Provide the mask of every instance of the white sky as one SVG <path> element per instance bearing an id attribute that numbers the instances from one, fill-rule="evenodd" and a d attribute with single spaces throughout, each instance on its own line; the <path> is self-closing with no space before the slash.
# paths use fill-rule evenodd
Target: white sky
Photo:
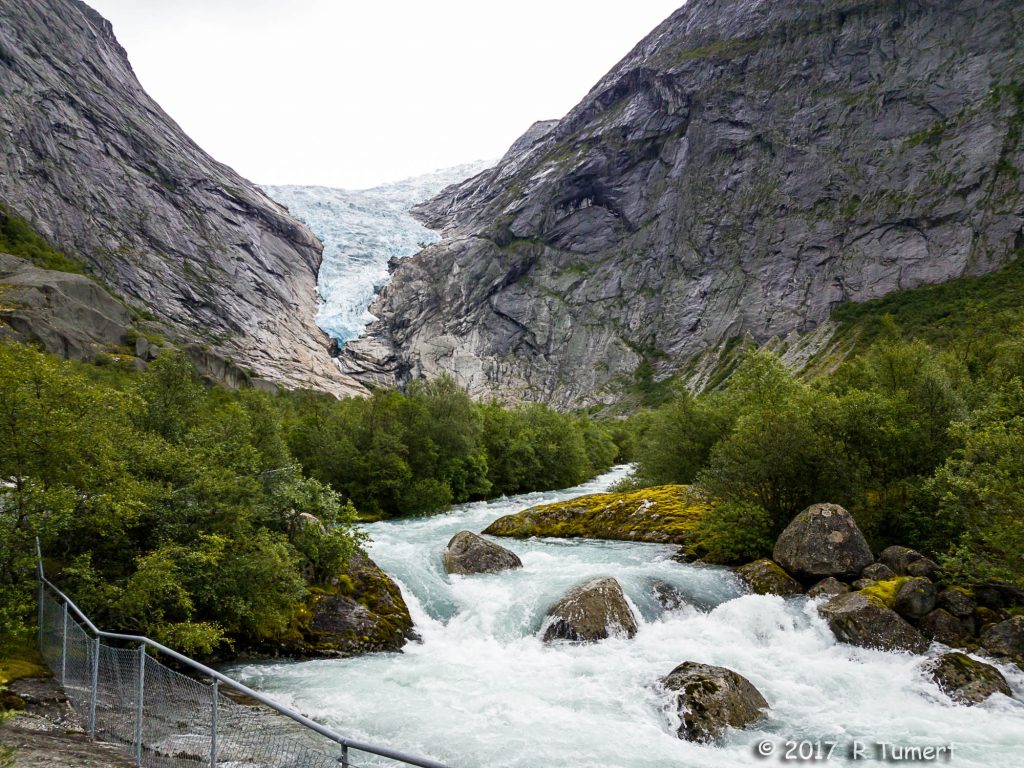
<path id="1" fill-rule="evenodd" d="M 581 99 L 595 82 L 684 0 L 517 0 L 513 3 L 482 0 L 86 0 L 110 20 L 144 87 L 200 146 L 247 177 L 261 184 L 310 184 L 362 188 L 474 160 L 496 158 L 535 120 L 560 117 Z"/>

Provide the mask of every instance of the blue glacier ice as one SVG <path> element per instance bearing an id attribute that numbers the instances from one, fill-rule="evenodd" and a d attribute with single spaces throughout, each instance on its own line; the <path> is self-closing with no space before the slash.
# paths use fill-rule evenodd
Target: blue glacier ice
<path id="1" fill-rule="evenodd" d="M 387 264 L 391 258 L 404 258 L 415 253 L 424 245 L 436 241 L 439 236 L 415 220 L 409 213 L 411 207 L 432 197 L 448 185 L 462 181 L 489 167 L 493 162 L 478 161 L 365 190 L 351 190 L 314 186 L 269 186 L 264 189 L 271 197 L 289 208 L 292 214 L 307 224 L 325 245 L 318 283 L 321 304 L 317 319 L 318 325 L 329 335 L 340 343 L 359 336 L 367 324 L 376 318 L 367 310 L 375 296 L 389 279 Z"/>

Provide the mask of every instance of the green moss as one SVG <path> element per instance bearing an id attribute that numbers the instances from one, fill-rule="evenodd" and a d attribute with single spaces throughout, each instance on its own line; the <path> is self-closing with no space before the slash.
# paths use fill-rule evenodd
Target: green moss
<path id="1" fill-rule="evenodd" d="M 877 582 L 861 590 L 859 592 L 873 602 L 887 608 L 892 608 L 895 602 L 896 595 L 901 587 L 908 579 L 908 577 L 896 577 L 898 578 Z"/>
<path id="2" fill-rule="evenodd" d="M 497 520 L 484 531 L 489 534 L 519 538 L 538 536 L 565 538 L 589 538 L 644 541 L 684 544 L 692 539 L 698 522 L 709 507 L 706 502 L 683 485 L 665 485 L 630 492 L 594 494 L 548 505 L 541 505 Z"/>
<path id="3" fill-rule="evenodd" d="M 50 677 L 51 673 L 42 658 L 34 648 L 25 646 L 5 649 L 4 654 L 0 661 L 0 686 L 21 678 L 32 677 Z"/>
<path id="4" fill-rule="evenodd" d="M 85 274 L 84 264 L 79 260 L 68 256 L 50 246 L 45 239 L 36 232 L 26 220 L 10 212 L 5 205 L 0 204 L 0 252 L 6 253 L 26 259 L 39 268 L 81 274 Z"/>

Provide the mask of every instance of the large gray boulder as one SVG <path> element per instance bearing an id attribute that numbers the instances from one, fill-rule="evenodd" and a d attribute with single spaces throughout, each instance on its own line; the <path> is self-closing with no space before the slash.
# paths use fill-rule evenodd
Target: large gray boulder
<path id="1" fill-rule="evenodd" d="M 754 594 L 765 595 L 769 594 L 783 596 L 803 593 L 801 585 L 776 563 L 768 559 L 762 559 L 734 569 L 736 575 Z"/>
<path id="2" fill-rule="evenodd" d="M 950 646 L 962 646 L 972 637 L 973 621 L 970 616 L 963 620 L 959 619 L 944 609 L 936 608 L 921 619 L 918 624 L 918 628 L 924 636 Z"/>
<path id="3" fill-rule="evenodd" d="M 544 642 L 567 640 L 579 642 L 593 642 L 613 636 L 633 637 L 638 629 L 637 622 L 617 580 L 613 578 L 603 578 L 590 581 L 571 590 L 549 610 L 543 636 Z"/>
<path id="4" fill-rule="evenodd" d="M 929 645 L 928 641 L 912 626 L 893 610 L 859 592 L 838 595 L 819 608 L 819 612 L 837 638 L 843 642 L 863 647 L 889 651 L 907 651 L 922 654 Z"/>
<path id="5" fill-rule="evenodd" d="M 808 589 L 807 594 L 810 598 L 824 596 L 829 598 L 850 592 L 850 586 L 832 577 L 826 577 Z"/>
<path id="6" fill-rule="evenodd" d="M 485 573 L 493 573 L 523 567 L 520 558 L 513 552 L 469 531 L 461 531 L 451 538 L 443 555 L 443 563 L 448 574 L 466 575 Z"/>
<path id="7" fill-rule="evenodd" d="M 773 551 L 773 559 L 794 577 L 807 581 L 816 581 L 828 576 L 844 579 L 856 578 L 873 559 L 869 545 L 849 512 L 840 506 L 833 504 L 814 504 L 795 517 L 778 538 Z"/>
<path id="8" fill-rule="evenodd" d="M 905 618 L 912 621 L 919 621 L 936 607 L 937 597 L 937 588 L 935 584 L 926 578 L 918 577 L 911 577 L 904 580 L 897 589 L 892 606 L 894 610 Z"/>
<path id="9" fill-rule="evenodd" d="M 682 721 L 677 732 L 680 738 L 698 742 L 715 741 L 728 727 L 743 728 L 759 720 L 769 705 L 762 695 L 746 678 L 727 668 L 687 661 L 677 667 L 660 682 L 663 687 L 674 694 L 674 707 Z"/>
<path id="10" fill-rule="evenodd" d="M 1024 616 L 1016 616 L 985 628 L 981 634 L 981 643 L 984 648 L 994 655 L 1024 661 Z"/>
<path id="11" fill-rule="evenodd" d="M 979 703 L 996 693 L 1001 693 L 1007 696 L 1011 696 L 1011 691 L 1004 677 L 995 667 L 976 660 L 962 653 L 951 651 L 925 664 L 925 671 L 944 693 L 956 702 L 971 705 Z"/>

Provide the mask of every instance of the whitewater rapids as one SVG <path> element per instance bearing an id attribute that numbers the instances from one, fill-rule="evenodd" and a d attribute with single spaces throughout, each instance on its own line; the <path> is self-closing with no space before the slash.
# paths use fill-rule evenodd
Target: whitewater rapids
<path id="1" fill-rule="evenodd" d="M 246 664 L 230 670 L 240 680 L 352 737 L 435 758 L 457 768 L 670 768 L 723 768 L 784 763 L 787 739 L 838 743 L 828 765 L 876 764 L 874 743 L 905 746 L 956 745 L 951 765 L 969 768 L 1024 766 L 1024 674 L 1014 667 L 1001 666 L 1015 697 L 996 696 L 977 707 L 956 706 L 921 674 L 921 657 L 860 649 L 837 643 L 809 599 L 745 595 L 728 570 L 672 562 L 673 547 L 652 544 L 544 539 L 499 541 L 522 557 L 523 569 L 498 574 L 448 578 L 441 564 L 441 552 L 452 534 L 465 529 L 478 532 L 499 516 L 537 504 L 605 490 L 627 471 L 621 467 L 578 488 L 458 506 L 442 516 L 369 524 L 371 557 L 401 585 L 422 641 L 409 643 L 401 654 L 379 654 L 352 659 Z M 678 740 L 667 696 L 655 682 L 685 660 L 725 666 L 747 677 L 762 693 L 772 708 L 757 728 L 729 733 L 718 745 L 700 745 Z M 547 608 L 571 586 L 607 574 L 618 579 L 642 622 L 634 640 L 611 639 L 592 645 L 543 645 L 537 636 Z M 707 608 L 662 612 L 650 588 L 651 578 L 669 582 Z M 868 759 L 850 760 L 849 751 L 854 740 L 868 746 Z M 758 757 L 759 744 L 768 741 L 775 750 L 769 758 Z M 359 765 L 377 764 L 360 753 Z"/>

